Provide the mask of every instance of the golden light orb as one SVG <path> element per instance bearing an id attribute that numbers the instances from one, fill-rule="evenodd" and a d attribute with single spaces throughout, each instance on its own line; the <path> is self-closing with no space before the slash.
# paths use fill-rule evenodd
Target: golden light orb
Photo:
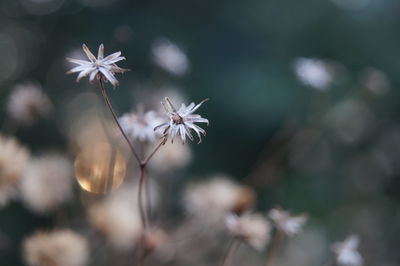
<path id="1" fill-rule="evenodd" d="M 81 188 L 89 192 L 99 194 L 106 194 L 118 188 L 122 183 L 126 174 L 126 161 L 123 155 L 119 149 L 106 142 L 99 142 L 87 146 L 79 153 L 75 160 L 74 167 L 75 165 L 75 175 Z"/>

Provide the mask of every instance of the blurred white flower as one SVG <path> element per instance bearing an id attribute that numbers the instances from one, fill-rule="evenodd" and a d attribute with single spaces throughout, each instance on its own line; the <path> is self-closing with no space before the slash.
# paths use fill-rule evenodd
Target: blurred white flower
<path id="1" fill-rule="evenodd" d="M 254 202 L 254 191 L 244 186 L 242 186 L 232 181 L 227 176 L 216 176 L 208 180 L 197 183 L 190 184 L 186 189 L 184 195 L 184 204 L 187 211 L 201 220 L 213 222 L 225 217 L 230 212 L 236 211 L 240 213 L 252 206 Z"/>
<path id="2" fill-rule="evenodd" d="M 72 187 L 74 182 L 72 166 L 71 162 L 64 156 L 56 154 L 49 154 L 34 158 L 27 165 L 20 181 L 20 190 L 22 198 L 27 207 L 39 213 L 43 213 L 51 211 L 68 201 L 72 195 Z"/>
<path id="3" fill-rule="evenodd" d="M 50 232 L 38 232 L 27 238 L 23 243 L 24 259 L 29 266 L 83 266 L 87 264 L 89 259 L 89 248 L 86 239 L 82 236 L 68 229 L 59 230 Z"/>
<path id="4" fill-rule="evenodd" d="M 149 167 L 153 170 L 160 172 L 172 171 L 177 169 L 182 168 L 188 165 L 192 158 L 192 153 L 190 147 L 187 145 L 182 145 L 179 143 L 171 143 L 167 142 L 161 149 L 159 149 L 149 162 Z M 152 151 L 155 148 L 151 148 Z"/>
<path id="5" fill-rule="evenodd" d="M 304 85 L 309 86 L 322 91 L 326 91 L 333 80 L 333 75 L 332 70 L 329 64 L 323 60 L 314 58 L 298 58 L 294 60 L 293 66 L 295 73 L 297 77 Z"/>
<path id="6" fill-rule="evenodd" d="M 364 69 L 361 75 L 361 83 L 369 90 L 373 93 L 377 95 L 382 95 L 386 93 L 391 89 L 391 85 L 389 80 L 386 74 L 380 70 L 375 68 L 369 67 L 365 69 Z"/>
<path id="7" fill-rule="evenodd" d="M 248 243 L 256 249 L 262 251 L 268 242 L 269 242 L 270 238 L 271 224 L 260 214 L 254 214 L 246 213 L 240 216 L 229 212 L 225 219 L 225 223 L 229 231 L 233 236 L 242 240 Z"/>
<path id="8" fill-rule="evenodd" d="M 154 128 L 159 125 L 165 121 L 157 112 L 153 111 L 144 112 L 142 108 L 139 108 L 137 112 L 126 113 L 119 118 L 119 121 L 126 134 L 133 140 L 138 140 L 144 142 L 154 142 L 158 138 L 163 135 L 159 132 L 155 131 Z"/>
<path id="9" fill-rule="evenodd" d="M 52 103 L 46 94 L 42 91 L 40 87 L 34 84 L 22 84 L 14 87 L 9 97 L 7 104 L 7 111 L 10 117 L 14 120 L 19 124 L 24 125 L 30 125 L 39 117 L 46 117 L 49 113 L 52 107 Z"/>
<path id="10" fill-rule="evenodd" d="M 78 59 L 66 58 L 66 60 L 70 62 L 78 65 L 66 73 L 69 74 L 80 72 L 77 78 L 77 82 L 82 78 L 89 75 L 89 80 L 92 81 L 96 78 L 102 78 L 107 81 L 108 80 L 114 87 L 120 84 L 114 76 L 115 73 L 123 73 L 129 70 L 123 69 L 114 64 L 126 58 L 121 56 L 121 52 L 117 52 L 110 55 L 104 58 L 104 46 L 102 43 L 99 47 L 98 53 L 98 57 L 96 58 L 85 44 L 83 44 L 82 47 L 90 61 L 82 60 Z"/>
<path id="11" fill-rule="evenodd" d="M 369 106 L 364 102 L 360 100 L 356 99 L 345 99 L 332 107 L 327 113 L 324 120 L 326 124 L 326 126 L 331 128 L 333 133 L 342 141 L 346 143 L 353 143 L 358 141 L 367 134 L 368 134 L 370 129 L 371 130 L 374 123 L 374 114 Z"/>
<path id="12" fill-rule="evenodd" d="M 202 100 L 199 104 L 195 105 L 193 102 L 189 105 L 182 104 L 178 111 L 171 102 L 167 96 L 164 103 L 162 102 L 166 111 L 169 116 L 170 120 L 168 123 L 164 123 L 156 127 L 155 130 L 162 130 L 164 135 L 168 136 L 172 143 L 177 134 L 181 138 L 183 143 L 187 142 L 186 141 L 186 136 L 193 141 L 193 136 L 190 130 L 194 130 L 199 138 L 199 143 L 201 143 L 201 134 L 206 135 L 206 131 L 195 124 L 196 123 L 205 123 L 209 124 L 209 121 L 197 114 L 192 114 L 208 99 Z"/>
<path id="13" fill-rule="evenodd" d="M 28 150 L 20 145 L 15 138 L 5 137 L 0 134 L 0 207 L 4 206 L 12 199 L 16 197 L 17 193 L 17 186 L 18 182 L 27 163 L 30 155 Z"/>
<path id="14" fill-rule="evenodd" d="M 166 39 L 162 38 L 162 39 L 157 40 L 153 43 L 152 50 L 152 59 L 155 64 L 174 75 L 181 76 L 185 74 L 188 70 L 190 66 L 189 60 L 184 52 L 175 44 Z"/>
<path id="15" fill-rule="evenodd" d="M 124 250 L 128 250 L 132 248 L 142 236 L 143 231 L 142 230 L 141 220 L 138 208 L 137 199 L 137 186 L 126 184 L 124 187 L 116 191 L 104 200 L 95 204 L 89 208 L 88 214 L 91 225 L 106 236 L 111 245 L 118 249 Z M 150 205 L 153 210 L 156 207 L 158 202 L 157 191 L 153 183 L 149 182 L 150 201 Z"/>
<path id="16" fill-rule="evenodd" d="M 278 230 L 282 231 L 283 232 L 288 236 L 292 236 L 299 233 L 302 229 L 307 220 L 307 216 L 304 214 L 293 216 L 288 212 L 280 209 L 279 208 L 275 208 L 271 210 L 270 209 L 269 215 L 268 213 L 269 218 L 273 221 Z"/>
<path id="17" fill-rule="evenodd" d="M 93 206 L 89 211 L 89 218 L 91 225 L 104 234 L 113 246 L 120 249 L 129 249 L 133 247 L 141 236 L 142 230 L 141 223 L 139 214 L 136 208 L 132 208 L 133 206 L 126 202 L 109 201 Z"/>
<path id="18" fill-rule="evenodd" d="M 358 236 L 354 235 L 352 235 L 348 237 L 342 242 L 335 243 L 332 245 L 332 249 L 336 254 L 336 258 L 338 265 L 343 266 L 359 266 L 363 265 L 363 259 L 357 250 L 359 245 L 360 240 Z"/>

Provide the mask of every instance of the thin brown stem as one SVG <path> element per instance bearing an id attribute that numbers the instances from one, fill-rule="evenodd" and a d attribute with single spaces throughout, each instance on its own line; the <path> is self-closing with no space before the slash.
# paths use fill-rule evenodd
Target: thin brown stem
<path id="1" fill-rule="evenodd" d="M 240 241 L 238 239 L 234 238 L 235 239 L 232 239 L 225 253 L 222 261 L 221 266 L 226 266 L 230 265 L 230 262 L 233 255 L 236 252 L 240 245 Z"/>
<path id="2" fill-rule="evenodd" d="M 126 134 L 122 128 L 115 113 L 111 103 L 106 92 L 102 78 L 99 79 L 99 84 L 101 89 L 102 95 L 106 103 L 106 104 L 110 111 L 115 121 L 123 136 L 127 142 L 134 156 L 139 164 L 141 163 L 140 157 L 139 156 Z"/>
<path id="3" fill-rule="evenodd" d="M 141 220 L 142 226 L 144 230 L 144 232 L 147 228 L 147 219 L 146 210 L 144 206 L 143 199 L 143 188 L 145 184 L 145 165 L 141 164 L 140 167 L 139 187 L 138 190 L 138 201 L 139 209 Z"/>
<path id="4" fill-rule="evenodd" d="M 147 191 L 146 186 L 146 176 L 145 172 L 147 164 L 154 155 L 159 149 L 160 147 L 164 145 L 167 139 L 165 136 L 161 141 L 149 155 L 143 160 L 141 160 L 138 153 L 133 146 L 133 145 L 127 136 L 119 122 L 117 117 L 114 111 L 111 103 L 106 92 L 102 78 L 100 78 L 99 83 L 101 90 L 102 95 L 118 127 L 129 146 L 135 158 L 139 164 L 140 168 L 140 172 L 138 194 L 138 204 L 141 220 L 142 227 L 145 234 L 149 226 L 148 217 L 149 213 L 148 206 L 144 205 L 149 203 L 149 199 L 145 200 L 143 194 Z M 139 260 L 139 265 L 143 265 L 146 258 L 148 254 L 148 250 L 143 250 L 143 254 Z M 148 191 L 145 196 L 149 197 Z"/>
<path id="5" fill-rule="evenodd" d="M 165 144 L 166 138 L 164 138 L 156 147 L 140 164 L 140 173 L 139 184 L 138 201 L 140 214 L 142 223 L 142 227 L 146 230 L 148 226 L 149 207 L 150 201 L 150 197 L 147 183 L 147 179 L 145 174 L 145 170 L 148 163 L 161 146 Z M 145 201 L 143 198 L 143 193 L 145 193 Z"/>
<path id="6" fill-rule="evenodd" d="M 283 232 L 280 230 L 276 230 L 272 239 L 271 243 L 267 252 L 267 256 L 265 266 L 272 266 L 276 257 L 277 254 L 281 246 L 284 239 L 284 232 Z"/>
<path id="7" fill-rule="evenodd" d="M 146 166 L 150 160 L 159 149 L 162 146 L 166 143 L 167 138 L 165 137 L 163 137 L 163 139 L 161 141 L 149 155 L 142 161 L 142 165 Z"/>

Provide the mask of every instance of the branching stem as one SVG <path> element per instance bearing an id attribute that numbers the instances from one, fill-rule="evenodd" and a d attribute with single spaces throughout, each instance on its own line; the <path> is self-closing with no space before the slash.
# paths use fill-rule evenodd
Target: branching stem
<path id="1" fill-rule="evenodd" d="M 141 160 L 137 152 L 132 143 L 127 136 L 119 122 L 116 114 L 115 113 L 104 86 L 104 83 L 102 77 L 99 80 L 99 84 L 101 91 L 103 97 L 106 104 L 112 115 L 114 120 L 123 136 L 130 147 L 131 151 L 139 165 L 140 169 L 139 183 L 138 194 L 138 204 L 141 220 L 142 227 L 145 235 L 149 225 L 148 219 L 149 211 L 149 195 L 147 195 L 147 200 L 144 200 L 143 194 L 146 190 L 146 168 L 148 163 L 155 154 L 159 149 L 159 148 L 165 144 L 167 140 L 166 136 L 163 137 L 160 142 L 155 148 L 145 159 Z M 144 252 L 145 255 L 140 257 L 140 265 L 143 265 L 147 254 L 146 250 Z"/>

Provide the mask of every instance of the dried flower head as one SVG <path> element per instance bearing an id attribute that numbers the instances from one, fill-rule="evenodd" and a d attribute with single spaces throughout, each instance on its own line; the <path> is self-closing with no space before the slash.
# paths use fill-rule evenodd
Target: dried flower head
<path id="1" fill-rule="evenodd" d="M 72 165 L 70 161 L 62 155 L 54 154 L 49 154 L 36 158 L 32 159 L 28 164 L 21 178 L 20 185 L 21 196 L 28 208 L 29 208 L 39 213 L 44 213 L 53 210 L 62 204 L 66 203 L 70 199 L 72 195 L 73 176 Z"/>
<path id="2" fill-rule="evenodd" d="M 235 237 L 239 239 L 248 243 L 256 249 L 259 250 L 263 250 L 267 243 L 269 242 L 270 238 L 271 224 L 260 214 L 254 214 L 246 213 L 240 216 L 235 215 L 237 214 L 229 213 L 225 219 L 225 223 L 230 233 Z"/>
<path id="3" fill-rule="evenodd" d="M 36 119 L 40 117 L 44 117 L 49 114 L 50 109 L 51 111 L 52 104 L 50 100 L 47 96 L 41 89 L 39 86 L 32 84 L 21 84 L 14 87 L 9 97 L 7 105 L 7 111 L 10 117 L 14 120 L 19 124 L 24 125 L 31 125 Z"/>
<path id="4" fill-rule="evenodd" d="M 93 55 L 87 46 L 83 43 L 82 47 L 90 61 L 69 58 L 65 59 L 70 62 L 78 65 L 66 73 L 68 74 L 80 72 L 77 78 L 77 82 L 82 78 L 88 76 L 90 81 L 92 81 L 96 78 L 99 79 L 101 78 L 105 80 L 110 82 L 114 87 L 120 84 L 114 76 L 115 73 L 123 73 L 129 70 L 123 69 L 114 64 L 126 58 L 121 56 L 121 52 L 117 52 L 110 55 L 104 57 L 104 46 L 102 43 L 99 47 L 98 54 L 97 58 Z"/>
<path id="5" fill-rule="evenodd" d="M 160 67 L 174 75 L 181 76 L 185 74 L 188 70 L 190 65 L 186 55 L 177 45 L 173 43 L 168 40 L 163 38 L 158 40 L 154 42 L 152 49 L 152 58 L 154 63 Z"/>
<path id="6" fill-rule="evenodd" d="M 87 241 L 80 235 L 68 229 L 59 230 L 50 232 L 38 232 L 27 238 L 23 243 L 24 255 L 24 259 L 29 266 L 83 266 L 87 264 L 89 257 L 89 250 Z"/>
<path id="7" fill-rule="evenodd" d="M 137 112 L 133 112 L 125 114 L 119 118 L 119 121 L 126 134 L 133 140 L 138 140 L 144 142 L 154 142 L 158 137 L 162 137 L 160 133 L 153 129 L 165 120 L 156 112 L 152 111 L 144 112 L 142 108 L 139 108 Z"/>
<path id="8" fill-rule="evenodd" d="M 0 135 L 0 207 L 4 206 L 12 199 L 16 197 L 17 193 L 17 184 L 28 161 L 29 157 L 29 153 L 27 149 L 20 146 L 16 139 L 7 137 Z"/>
<path id="9" fill-rule="evenodd" d="M 363 259 L 359 253 L 358 248 L 360 241 L 359 237 L 355 235 L 350 235 L 350 236 L 346 238 L 343 242 L 338 242 L 333 244 L 332 249 L 336 254 L 336 256 L 337 264 L 341 266 L 359 266 L 363 265 Z"/>
<path id="10" fill-rule="evenodd" d="M 240 212 L 242 212 L 246 209 L 250 208 L 254 201 L 252 200 L 244 202 L 243 194 L 244 190 L 248 191 L 248 187 L 241 186 L 235 183 L 225 176 L 218 176 L 209 180 L 194 184 L 189 185 L 184 194 L 184 203 L 188 212 L 204 220 L 214 221 L 224 217 L 230 212 L 234 211 L 239 212 L 238 206 L 240 206 Z"/>
<path id="11" fill-rule="evenodd" d="M 171 142 L 173 142 L 175 136 L 179 135 L 183 143 L 187 142 L 186 141 L 186 136 L 193 141 L 193 136 L 191 130 L 195 131 L 199 139 L 199 143 L 201 143 L 201 134 L 206 135 L 206 131 L 195 124 L 196 123 L 205 123 L 209 124 L 209 121 L 197 114 L 192 114 L 208 99 L 202 100 L 199 104 L 195 105 L 193 102 L 189 105 L 182 104 L 178 111 L 171 102 L 167 96 L 162 103 L 170 119 L 169 123 L 164 123 L 156 127 L 155 130 L 163 130 L 163 134 L 167 136 L 171 139 Z"/>
<path id="12" fill-rule="evenodd" d="M 270 209 L 269 215 L 268 213 L 269 218 L 273 221 L 278 230 L 282 231 L 283 232 L 288 236 L 292 236 L 299 233 L 306 222 L 308 217 L 304 214 L 293 216 L 290 213 L 279 208 L 275 208 L 271 210 Z"/>

